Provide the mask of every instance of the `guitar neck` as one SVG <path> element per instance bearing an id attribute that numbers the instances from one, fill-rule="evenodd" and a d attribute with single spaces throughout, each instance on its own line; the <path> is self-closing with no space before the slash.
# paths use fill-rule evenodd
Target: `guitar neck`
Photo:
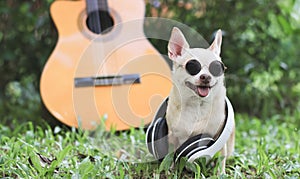
<path id="1" fill-rule="evenodd" d="M 86 0 L 86 9 L 88 14 L 89 14 L 93 12 L 101 10 L 102 11 L 108 12 L 108 5 L 107 0 Z"/>

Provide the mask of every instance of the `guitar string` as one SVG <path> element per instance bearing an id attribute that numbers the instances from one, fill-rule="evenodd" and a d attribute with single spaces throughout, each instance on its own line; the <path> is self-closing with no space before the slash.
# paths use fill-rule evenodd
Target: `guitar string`
<path id="1" fill-rule="evenodd" d="M 93 56 L 94 64 L 96 67 L 95 76 L 97 80 L 99 73 L 99 69 L 102 74 L 102 76 L 106 76 L 107 75 L 107 71 L 105 63 L 105 59 L 103 59 L 105 53 L 103 42 L 101 38 L 102 29 L 101 24 L 101 15 L 102 8 L 100 8 L 102 0 L 93 0 L 94 3 L 92 7 L 94 7 L 93 12 L 94 10 L 95 15 L 92 20 L 95 26 L 95 30 L 97 35 L 96 39 L 94 39 L 94 43 L 96 43 L 95 49 L 94 47 L 93 50 Z M 106 84 L 108 84 L 108 82 L 105 77 L 104 80 L 98 80 L 95 81 L 95 85 L 101 85 L 101 83 Z M 99 48 L 98 46 L 99 44 Z M 99 68 L 100 66 L 100 70 Z"/>
<path id="2" fill-rule="evenodd" d="M 108 0 L 99 0 L 98 3 L 99 7 L 97 8 L 102 12 L 97 15 L 100 15 L 98 16 L 100 22 L 101 18 L 100 16 L 103 15 L 101 13 L 103 13 L 105 13 L 107 11 L 106 2 Z M 103 65 L 104 76 L 107 76 L 108 74 L 106 66 L 106 60 L 108 60 L 105 52 L 105 47 L 103 44 L 102 48 L 103 46 L 102 50 L 102 54 L 104 54 L 104 59 L 102 59 L 102 64 L 100 65 Z M 109 80 L 108 78 L 104 78 L 105 81 L 104 82 L 105 85 L 109 85 Z M 100 27 L 101 30 L 99 35 L 101 36 L 103 32 L 106 29 L 101 29 L 101 22 L 100 23 L 99 22 Z M 104 22 L 102 22 L 102 23 L 106 23 Z M 105 27 L 105 24 L 104 25 Z"/>

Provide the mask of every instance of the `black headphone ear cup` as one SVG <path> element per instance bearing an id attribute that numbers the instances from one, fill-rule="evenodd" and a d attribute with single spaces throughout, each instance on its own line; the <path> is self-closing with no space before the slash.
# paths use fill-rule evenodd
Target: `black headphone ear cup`
<path id="1" fill-rule="evenodd" d="M 174 158 L 175 162 L 176 162 L 182 157 L 187 157 L 188 159 L 194 154 L 209 147 L 210 146 L 214 143 L 214 139 L 207 134 L 200 134 L 190 138 L 186 141 L 175 151 Z"/>
<path id="2" fill-rule="evenodd" d="M 165 118 L 159 118 L 148 128 L 147 135 L 147 146 L 150 153 L 153 154 L 156 159 L 162 160 L 168 153 L 168 127 Z"/>
<path id="3" fill-rule="evenodd" d="M 157 159 L 162 160 L 168 153 L 168 127 L 165 118 L 161 118 L 156 128 L 157 130 L 154 135 L 155 135 L 155 147 Z"/>

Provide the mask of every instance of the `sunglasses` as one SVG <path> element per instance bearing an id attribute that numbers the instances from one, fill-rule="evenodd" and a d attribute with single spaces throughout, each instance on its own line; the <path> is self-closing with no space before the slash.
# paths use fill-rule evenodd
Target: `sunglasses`
<path id="1" fill-rule="evenodd" d="M 217 77 L 222 75 L 227 68 L 221 61 L 215 60 L 209 64 L 209 71 L 213 76 Z M 189 74 L 193 76 L 198 74 L 201 71 L 202 67 L 199 61 L 198 61 L 194 59 L 187 61 L 187 62 L 184 67 Z"/>

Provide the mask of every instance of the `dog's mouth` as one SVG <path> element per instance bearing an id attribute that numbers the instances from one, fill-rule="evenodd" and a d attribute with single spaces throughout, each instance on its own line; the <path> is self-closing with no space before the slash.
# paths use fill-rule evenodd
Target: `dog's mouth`
<path id="1" fill-rule="evenodd" d="M 215 85 L 210 86 L 208 85 L 195 85 L 190 82 L 186 81 L 185 84 L 188 87 L 192 90 L 198 95 L 201 97 L 205 97 L 208 96 L 211 89 L 211 88 L 215 86 Z"/>

